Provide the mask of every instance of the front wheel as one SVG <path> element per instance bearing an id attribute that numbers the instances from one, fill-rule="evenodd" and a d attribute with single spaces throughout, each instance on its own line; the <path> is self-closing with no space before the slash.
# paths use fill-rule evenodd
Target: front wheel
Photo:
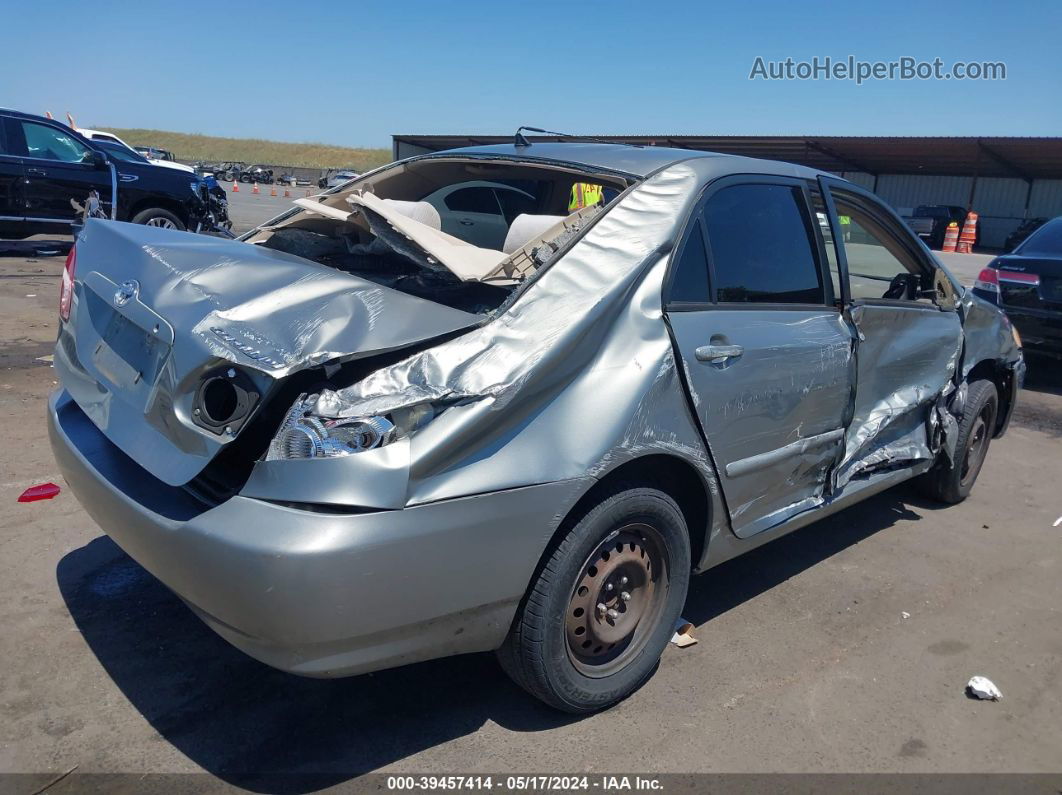
<path id="1" fill-rule="evenodd" d="M 998 393 L 994 384 L 986 380 L 977 380 L 969 385 L 964 409 L 958 424 L 958 435 L 953 462 L 943 459 L 932 469 L 914 481 L 920 492 L 933 499 L 950 504 L 956 504 L 964 500 L 970 493 L 982 467 L 995 429 L 998 412 Z"/>
<path id="2" fill-rule="evenodd" d="M 673 499 L 658 489 L 629 485 L 610 494 L 584 514 L 557 545 L 536 577 L 498 654 L 502 667 L 520 686 L 549 705 L 570 713 L 586 713 L 606 708 L 628 696 L 650 676 L 667 645 L 686 598 L 691 567 L 689 534 L 681 511 Z"/>
<path id="3" fill-rule="evenodd" d="M 180 231 L 185 231 L 186 227 L 180 219 L 172 213 L 167 210 L 160 208 L 150 208 L 142 211 L 132 218 L 132 222 L 154 227 L 172 229 Z"/>

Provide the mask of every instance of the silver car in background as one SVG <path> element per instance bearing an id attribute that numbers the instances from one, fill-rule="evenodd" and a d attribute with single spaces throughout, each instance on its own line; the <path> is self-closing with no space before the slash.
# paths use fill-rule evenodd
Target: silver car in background
<path id="1" fill-rule="evenodd" d="M 885 204 L 850 182 L 794 165 L 662 147 L 518 143 L 456 150 L 395 162 L 296 207 L 235 242 L 105 221 L 88 221 L 64 275 L 55 366 L 61 382 L 48 406 L 52 445 L 65 477 L 86 510 L 123 549 L 182 598 L 214 630 L 251 656 L 288 672 L 319 677 L 350 675 L 458 653 L 495 650 L 508 673 L 532 694 L 563 711 L 584 712 L 608 707 L 651 675 L 683 606 L 690 576 L 910 478 L 939 501 L 958 503 L 974 484 L 991 440 L 1005 431 L 1024 372 L 1020 342 L 1002 312 L 963 289 Z M 428 197 L 483 185 L 519 192 L 522 204 L 496 249 L 450 234 Z M 568 210 L 575 194 L 604 196 L 602 203 Z"/>

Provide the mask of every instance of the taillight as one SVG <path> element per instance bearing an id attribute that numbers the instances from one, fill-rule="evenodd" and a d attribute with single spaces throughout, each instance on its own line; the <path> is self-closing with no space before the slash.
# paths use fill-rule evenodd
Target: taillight
<path id="1" fill-rule="evenodd" d="M 995 269 L 990 267 L 985 267 L 980 273 L 974 283 L 974 288 L 994 293 L 999 293 L 999 280 L 998 276 L 999 272 Z"/>
<path id="2" fill-rule="evenodd" d="M 1002 270 L 997 271 L 999 281 L 1017 283 L 1029 286 L 1039 286 L 1040 282 L 1040 278 L 1039 274 L 1012 271 Z"/>
<path id="3" fill-rule="evenodd" d="M 74 291 L 74 281 L 76 266 L 76 247 L 71 247 L 67 257 L 62 275 L 61 289 L 59 307 L 59 314 L 62 321 L 68 321 L 70 317 L 71 308 Z"/>

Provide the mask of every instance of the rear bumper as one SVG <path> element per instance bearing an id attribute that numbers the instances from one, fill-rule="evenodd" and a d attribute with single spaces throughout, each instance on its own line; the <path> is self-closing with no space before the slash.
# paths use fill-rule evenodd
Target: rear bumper
<path id="1" fill-rule="evenodd" d="M 1022 337 L 1023 346 L 1036 352 L 1062 356 L 1062 312 L 1007 306 L 1002 306 L 1005 312 Z"/>
<path id="2" fill-rule="evenodd" d="M 276 668 L 307 676 L 338 676 L 364 672 L 442 656 L 493 649 L 501 644 L 539 558 L 561 518 L 589 485 L 589 479 L 559 482 L 439 502 L 402 510 L 344 514 L 311 512 L 238 496 L 207 510 L 184 492 L 151 476 L 106 439 L 62 389 L 49 400 L 49 428 L 52 448 L 66 481 L 87 512 L 120 547 L 189 604 L 207 624 L 241 650 Z"/>

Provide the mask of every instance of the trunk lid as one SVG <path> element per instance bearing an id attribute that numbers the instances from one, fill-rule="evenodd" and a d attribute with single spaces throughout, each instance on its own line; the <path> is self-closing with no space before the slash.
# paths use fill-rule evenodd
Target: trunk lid
<path id="1" fill-rule="evenodd" d="M 202 428 L 191 420 L 195 394 L 204 375 L 227 363 L 248 376 L 264 401 L 283 377 L 329 360 L 358 358 L 403 348 L 424 340 L 475 325 L 480 317 L 393 290 L 299 257 L 235 241 L 123 223 L 89 220 L 77 243 L 76 299 L 71 321 L 62 328 L 55 362 L 65 389 L 107 437 L 152 474 L 173 486 L 191 481 L 233 437 Z"/>
<path id="2" fill-rule="evenodd" d="M 995 266 L 999 271 L 1002 303 L 1006 306 L 1062 311 L 1062 259 L 1038 256 L 1025 256 L 1010 254 L 999 258 Z M 1007 273 L 1035 275 L 1039 277 L 1039 284 L 1007 279 Z"/>

